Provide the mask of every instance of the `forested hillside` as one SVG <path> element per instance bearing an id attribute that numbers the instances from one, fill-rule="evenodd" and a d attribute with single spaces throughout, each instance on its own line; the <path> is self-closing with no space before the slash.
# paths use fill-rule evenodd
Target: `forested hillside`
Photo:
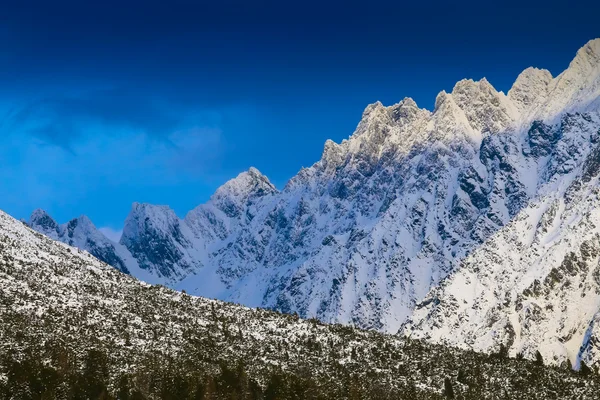
<path id="1" fill-rule="evenodd" d="M 142 283 L 99 261 L 86 253 L 43 236 L 0 211 L 0 350 L 0 394 L 7 399 L 97 399 L 113 398 L 162 399 L 422 399 L 459 398 L 463 399 L 504 398 L 538 399 L 543 398 L 593 398 L 600 388 L 600 380 L 585 368 L 580 372 L 543 366 L 543 361 L 508 359 L 504 348 L 491 356 L 428 344 L 423 342 L 335 325 L 323 325 L 316 321 L 191 296 L 162 287 Z"/>

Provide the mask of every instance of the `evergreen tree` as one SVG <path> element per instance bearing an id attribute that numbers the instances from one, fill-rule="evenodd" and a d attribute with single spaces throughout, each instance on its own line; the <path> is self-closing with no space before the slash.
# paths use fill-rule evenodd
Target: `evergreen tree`
<path id="1" fill-rule="evenodd" d="M 450 380 L 447 376 L 444 380 L 444 393 L 447 399 L 454 399 L 454 391 Z"/>
<path id="2" fill-rule="evenodd" d="M 216 400 L 218 395 L 218 394 L 214 378 L 212 376 L 208 376 L 206 380 L 206 382 L 204 386 L 204 393 L 202 399 L 205 400 Z"/>
<path id="3" fill-rule="evenodd" d="M 117 396 L 118 400 L 129 400 L 130 396 L 130 384 L 127 375 L 122 375 L 119 381 Z"/>
<path id="4" fill-rule="evenodd" d="M 84 359 L 84 368 L 80 378 L 79 393 L 83 395 L 84 398 L 95 399 L 107 399 L 108 397 L 107 385 L 108 377 L 108 365 L 106 355 L 101 351 L 97 349 L 89 349 Z"/>
<path id="5" fill-rule="evenodd" d="M 586 376 L 591 374 L 591 369 L 587 366 L 583 360 L 580 363 L 579 373 L 582 375 Z"/>
<path id="6" fill-rule="evenodd" d="M 537 350 L 535 356 L 536 358 L 535 363 L 538 365 L 543 366 L 544 364 L 543 358 L 539 350 Z"/>
<path id="7" fill-rule="evenodd" d="M 508 358 L 509 354 L 508 353 L 508 348 L 502 343 L 501 342 L 500 347 L 498 353 L 499 358 L 501 359 Z"/>
<path id="8" fill-rule="evenodd" d="M 460 368 L 457 375 L 457 379 L 456 379 L 459 383 L 466 384 L 466 377 L 464 371 L 461 369 Z"/>
<path id="9" fill-rule="evenodd" d="M 273 373 L 271 376 L 266 388 L 264 396 L 264 400 L 281 400 L 285 399 L 284 394 L 285 393 L 284 386 L 284 381 L 282 377 L 279 373 Z"/>

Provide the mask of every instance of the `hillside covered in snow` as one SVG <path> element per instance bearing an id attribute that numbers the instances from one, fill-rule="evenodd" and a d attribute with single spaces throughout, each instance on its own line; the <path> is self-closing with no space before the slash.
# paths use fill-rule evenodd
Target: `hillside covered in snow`
<path id="1" fill-rule="evenodd" d="M 149 285 L 120 272 L 82 251 L 55 241 L 30 229 L 20 222 L 0 211 L 0 388 L 0 397 L 10 399 L 34 398 L 169 399 L 439 399 L 457 396 L 464 399 L 504 398 L 592 398 L 600 389 L 600 377 L 579 372 L 543 366 L 543 359 L 536 362 L 506 358 L 506 351 L 490 356 L 337 325 L 323 325 L 316 321 L 192 296 L 157 285 Z"/>

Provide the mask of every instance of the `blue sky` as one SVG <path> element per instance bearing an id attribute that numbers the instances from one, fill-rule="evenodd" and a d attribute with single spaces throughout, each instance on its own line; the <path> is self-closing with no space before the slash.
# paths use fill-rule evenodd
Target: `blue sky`
<path id="1" fill-rule="evenodd" d="M 561 72 L 585 42 L 600 35 L 597 17 L 600 7 L 595 1 L 571 1 L 568 6 L 545 1 L 491 2 L 330 2 L 326 1 L 282 2 L 257 1 L 183 2 L 177 0 L 166 2 L 16 2 L 3 5 L 0 21 L 0 131 L 4 139 L 0 148 L 3 166 L 0 170 L 0 208 L 19 218 L 26 218 L 34 208 L 44 208 L 61 223 L 85 213 L 100 227 L 120 229 L 133 201 L 170 205 L 181 216 L 196 205 L 206 201 L 218 186 L 253 165 L 280 187 L 302 167 L 318 161 L 326 138 L 338 141 L 351 135 L 365 106 L 377 100 L 390 105 L 409 95 L 421 106 L 431 109 L 438 91 L 451 89 L 458 79 L 486 77 L 497 88 L 506 92 L 520 71 L 531 65 L 549 69 L 555 75 Z"/>

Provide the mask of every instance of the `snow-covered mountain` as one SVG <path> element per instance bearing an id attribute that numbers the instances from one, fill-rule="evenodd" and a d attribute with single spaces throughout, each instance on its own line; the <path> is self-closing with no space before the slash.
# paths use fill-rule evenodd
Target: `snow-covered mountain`
<path id="1" fill-rule="evenodd" d="M 43 210 L 38 209 L 33 212 L 29 220 L 26 224 L 33 229 L 51 238 L 86 251 L 100 260 L 114 267 L 120 271 L 134 276 L 149 283 L 163 283 L 161 279 L 149 271 L 139 267 L 139 263 L 125 246 L 109 239 L 99 230 L 94 225 L 89 218 L 83 215 L 64 224 L 59 224 Z"/>
<path id="2" fill-rule="evenodd" d="M 127 257 L 125 255 L 126 250 L 117 244 L 106 238 L 93 224 L 88 217 L 83 215 L 68 222 L 60 225 L 43 210 L 39 209 L 33 212 L 27 224 L 32 228 L 41 233 L 55 240 L 58 240 L 67 244 L 87 251 L 97 258 L 113 266 L 119 270 L 126 273 L 130 273 L 125 261 Z"/>
<path id="3" fill-rule="evenodd" d="M 554 78 L 549 71 L 530 68 L 521 73 L 507 95 L 496 90 L 486 79 L 458 81 L 451 93 L 442 92 L 437 96 L 433 112 L 419 108 L 410 97 L 388 108 L 379 103 L 368 105 L 353 136 L 341 143 L 326 141 L 321 160 L 302 170 L 279 192 L 254 168 L 222 186 L 206 205 L 200 205 L 181 220 L 168 207 L 134 204 L 120 241 L 136 263 L 124 263 L 133 275 L 192 293 L 348 324 L 392 332 L 405 328 L 413 335 L 486 350 L 503 342 L 528 355 L 543 343 L 550 355 L 577 363 L 579 345 L 584 356 L 593 359 L 594 318 L 599 306 L 589 289 L 594 287 L 593 251 L 581 254 L 593 245 L 598 145 L 600 138 L 600 38 L 586 43 L 563 73 Z M 554 269 L 563 277 L 574 275 L 567 288 L 554 283 L 543 302 L 534 291 L 534 281 L 543 286 Z M 572 252 L 574 258 L 586 257 L 587 268 L 561 270 L 564 257 Z M 34 227 L 43 233 L 54 233 L 56 226 L 44 218 Z M 463 333 L 447 338 L 449 327 Z M 68 242 L 68 235 L 60 234 L 57 239 Z M 535 322 L 534 318 L 547 319 L 547 323 Z M 585 301 L 574 300 L 584 293 Z M 513 334 L 499 334 L 512 328 Z M 142 271 L 148 279 L 133 271 Z"/>

